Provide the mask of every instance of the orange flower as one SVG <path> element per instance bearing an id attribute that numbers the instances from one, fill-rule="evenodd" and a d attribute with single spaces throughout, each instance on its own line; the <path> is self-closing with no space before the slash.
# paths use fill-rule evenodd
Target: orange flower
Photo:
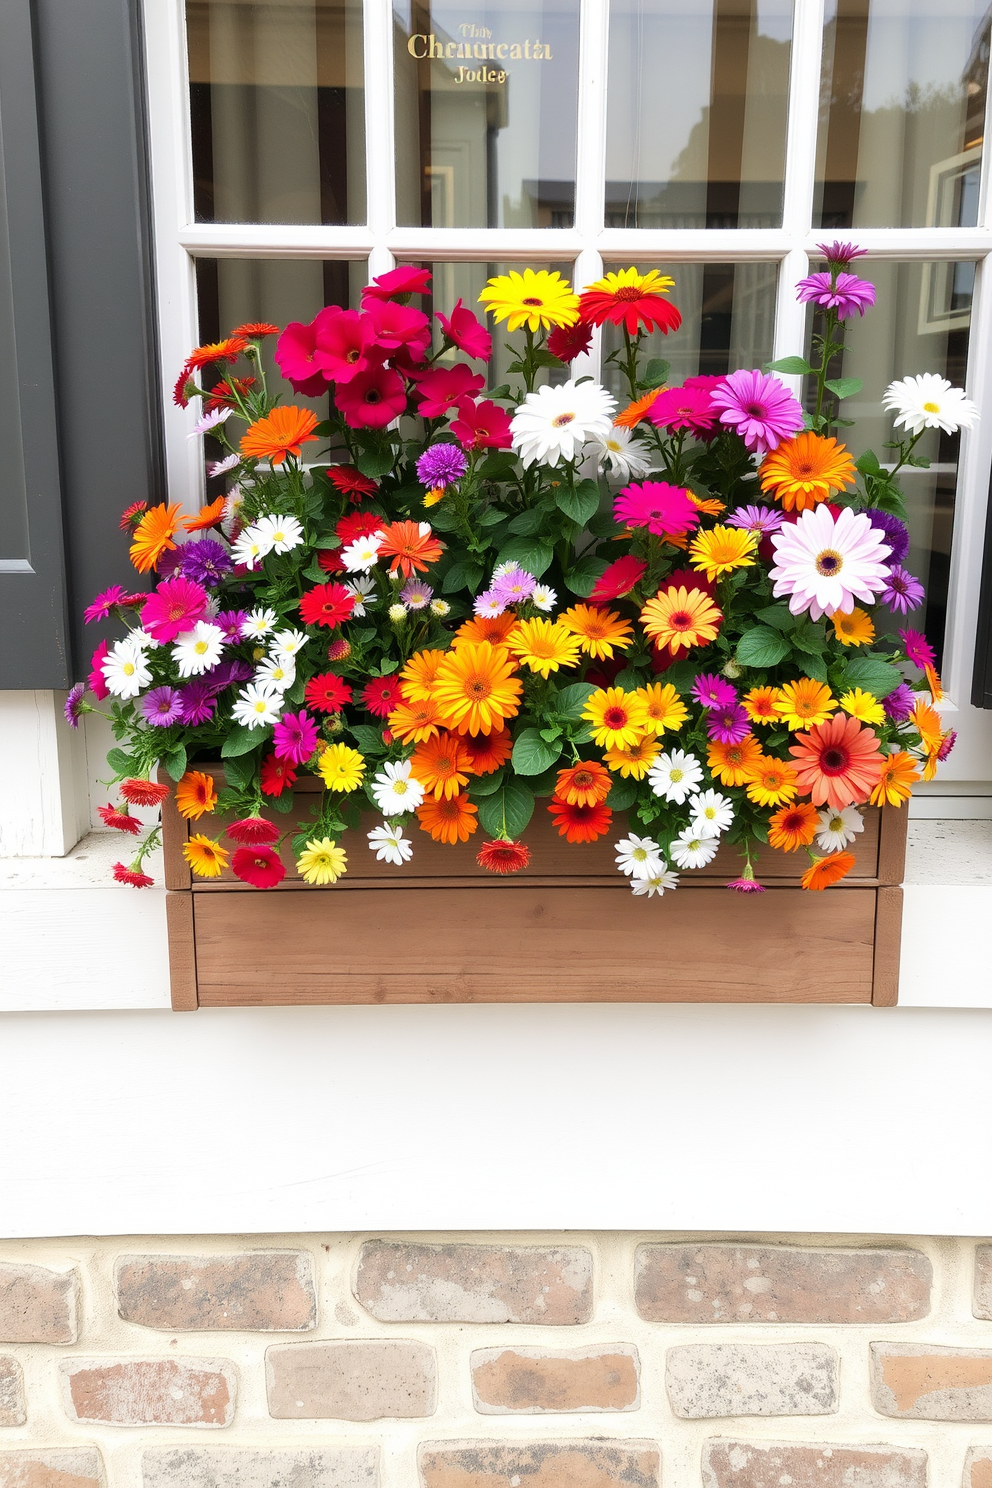
<path id="1" fill-rule="evenodd" d="M 801 432 L 766 455 L 759 468 L 761 488 L 780 501 L 785 510 L 805 510 L 826 499 L 832 491 L 839 491 L 855 479 L 855 465 L 845 446 L 835 440 L 809 432 Z"/>
<path id="2" fill-rule="evenodd" d="M 604 757 L 610 769 L 617 771 L 625 778 L 643 779 L 661 747 L 659 741 L 653 734 L 645 733 L 638 739 L 626 745 L 613 747 L 606 750 Z"/>
<path id="3" fill-rule="evenodd" d="M 855 866 L 856 858 L 850 852 L 840 852 L 825 858 L 817 858 L 801 877 L 801 888 L 808 890 L 823 890 L 842 879 Z"/>
<path id="4" fill-rule="evenodd" d="M 644 702 L 646 714 L 644 729 L 657 735 L 663 734 L 666 729 L 677 732 L 687 720 L 688 712 L 675 687 L 670 684 L 651 683 L 636 689 L 636 693 Z"/>
<path id="5" fill-rule="evenodd" d="M 703 589 L 670 586 L 647 601 L 641 611 L 641 620 L 644 630 L 659 647 L 667 646 L 674 656 L 682 647 L 687 651 L 693 647 L 705 644 L 715 639 L 723 616 Z"/>
<path id="6" fill-rule="evenodd" d="M 690 490 L 686 490 L 686 494 L 691 502 L 700 512 L 708 515 L 717 516 L 727 509 L 725 503 L 715 498 L 700 498 Z"/>
<path id="7" fill-rule="evenodd" d="M 614 418 L 614 425 L 631 429 L 637 426 L 647 414 L 663 388 L 659 386 L 651 390 L 636 401 L 631 403 Z"/>
<path id="8" fill-rule="evenodd" d="M 812 726 L 789 751 L 794 758 L 801 792 L 810 794 L 813 804 L 826 805 L 835 810 L 866 800 L 880 777 L 883 761 L 876 734 L 853 717 L 839 714 L 824 723 Z"/>
<path id="9" fill-rule="evenodd" d="M 219 525 L 224 513 L 227 498 L 223 495 L 218 497 L 211 503 L 200 508 L 196 516 L 182 519 L 182 525 L 187 532 L 192 532 L 206 529 Z"/>
<path id="10" fill-rule="evenodd" d="M 426 792 L 431 792 L 437 797 L 454 797 L 468 784 L 469 759 L 459 737 L 446 732 L 418 744 L 411 759 L 411 774 L 424 788 Z"/>
<path id="11" fill-rule="evenodd" d="M 446 655 L 437 672 L 434 699 L 447 725 L 461 733 L 488 733 L 518 712 L 522 683 L 513 676 L 513 663 L 505 649 L 483 642 L 466 644 Z"/>
<path id="12" fill-rule="evenodd" d="M 430 698 L 401 704 L 388 715 L 388 726 L 392 735 L 402 743 L 420 742 L 430 738 L 438 733 L 441 720 L 440 712 L 435 702 Z"/>
<path id="13" fill-rule="evenodd" d="M 517 623 L 516 615 L 511 611 L 506 611 L 500 615 L 491 617 L 478 616 L 463 623 L 456 632 L 452 640 L 452 647 L 456 648 L 468 642 L 475 643 L 486 641 L 493 645 L 498 645 L 504 642 Z"/>
<path id="14" fill-rule="evenodd" d="M 465 841 L 478 827 L 476 806 L 470 802 L 466 793 L 451 797 L 427 798 L 416 811 L 422 830 L 430 832 L 432 838 L 449 844 Z"/>
<path id="15" fill-rule="evenodd" d="M 613 812 L 610 808 L 600 801 L 590 805 L 571 804 L 554 796 L 548 808 L 559 834 L 571 843 L 592 842 L 610 831 Z"/>
<path id="16" fill-rule="evenodd" d="M 558 772 L 555 795 L 569 805 L 591 806 L 605 800 L 613 783 L 609 771 L 596 761 L 580 761 L 575 764 Z"/>
<path id="17" fill-rule="evenodd" d="M 707 762 L 710 770 L 724 786 L 740 786 L 746 783 L 748 771 L 762 759 L 761 745 L 752 733 L 736 744 L 711 743 L 708 748 Z"/>
<path id="18" fill-rule="evenodd" d="M 791 730 L 804 730 L 814 725 L 822 723 L 831 717 L 837 706 L 828 686 L 808 677 L 803 677 L 794 682 L 785 683 L 781 688 L 775 704 L 776 712 Z"/>
<path id="19" fill-rule="evenodd" d="M 769 818 L 769 845 L 777 850 L 792 851 L 811 844 L 819 827 L 819 812 L 809 801 L 783 806 Z"/>
<path id="20" fill-rule="evenodd" d="M 472 775 L 481 776 L 492 773 L 501 767 L 510 756 L 512 751 L 512 738 L 508 730 L 503 729 L 487 734 L 472 735 L 468 734 L 459 736 L 462 747 L 471 762 L 466 767 Z"/>
<path id="21" fill-rule="evenodd" d="M 939 749 L 942 738 L 941 718 L 938 712 L 920 698 L 913 707 L 910 717 L 910 721 L 920 734 L 923 745 L 928 751 L 933 752 Z"/>
<path id="22" fill-rule="evenodd" d="M 160 504 L 147 511 L 135 529 L 129 555 L 136 570 L 141 573 L 146 573 L 155 568 L 162 553 L 177 546 L 172 540 L 178 525 L 181 503 L 170 505 Z"/>
<path id="23" fill-rule="evenodd" d="M 778 723 L 781 719 L 776 705 L 781 697 L 779 691 L 775 686 L 755 687 L 743 697 L 743 704 L 752 723 L 764 725 Z"/>
<path id="24" fill-rule="evenodd" d="M 748 769 L 745 782 L 748 799 L 762 806 L 777 805 L 790 801 L 797 794 L 797 772 L 789 763 L 774 757 L 764 755 Z"/>
<path id="25" fill-rule="evenodd" d="M 401 692 L 405 700 L 411 702 L 425 700 L 432 697 L 437 671 L 447 653 L 438 649 L 429 649 L 416 652 L 408 661 L 400 673 Z"/>
<path id="26" fill-rule="evenodd" d="M 615 646 L 624 649 L 632 643 L 632 628 L 629 622 L 622 620 L 618 613 L 585 604 L 576 604 L 559 616 L 559 623 L 577 637 L 582 650 L 594 658 L 612 658 Z"/>
<path id="27" fill-rule="evenodd" d="M 290 455 L 300 457 L 302 443 L 316 440 L 317 436 L 312 432 L 317 427 L 318 419 L 311 411 L 290 405 L 273 409 L 271 413 L 250 425 L 240 442 L 241 453 L 250 458 L 267 459 L 274 465 L 284 463 Z"/>
<path id="28" fill-rule="evenodd" d="M 414 571 L 427 572 L 428 565 L 437 561 L 443 551 L 443 545 L 433 536 L 429 524 L 409 521 L 398 521 L 382 527 L 384 538 L 378 550 L 379 558 L 392 557 L 390 572 L 395 573 L 399 570 L 406 579 L 410 578 Z"/>
<path id="29" fill-rule="evenodd" d="M 921 779 L 914 758 L 904 750 L 885 756 L 878 781 L 869 797 L 870 803 L 877 806 L 888 805 L 899 807 L 912 795 L 912 786 Z"/>
<path id="30" fill-rule="evenodd" d="M 175 797 L 177 809 L 185 819 L 197 819 L 204 814 L 213 811 L 218 799 L 212 775 L 197 771 L 187 771 L 177 785 Z"/>
<path id="31" fill-rule="evenodd" d="M 235 334 L 217 343 L 206 344 L 196 348 L 188 355 L 187 366 L 198 368 L 221 361 L 226 361 L 233 364 L 244 350 L 247 343 L 245 339 Z"/>
<path id="32" fill-rule="evenodd" d="M 217 842 L 201 834 L 194 834 L 183 847 L 183 856 L 194 874 L 203 877 L 217 877 L 228 864 L 228 852 Z"/>
<path id="33" fill-rule="evenodd" d="M 931 695 L 934 702 L 942 701 L 945 696 L 940 679 L 939 675 L 933 665 L 929 663 L 925 663 L 923 668 Z"/>

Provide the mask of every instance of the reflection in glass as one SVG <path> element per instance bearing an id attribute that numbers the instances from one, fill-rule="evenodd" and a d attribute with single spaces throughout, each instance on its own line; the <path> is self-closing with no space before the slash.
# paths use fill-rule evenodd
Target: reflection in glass
<path id="1" fill-rule="evenodd" d="M 394 0 L 397 219 L 400 224 L 442 227 L 571 227 L 574 216 L 579 0 L 459 0 L 458 5 L 421 0 Z"/>
<path id="2" fill-rule="evenodd" d="M 847 368 L 863 380 L 863 393 L 844 402 L 844 415 L 856 421 L 853 428 L 839 431 L 856 456 L 871 447 L 883 463 L 893 455 L 882 447 L 899 436 L 893 432 L 892 416 L 882 409 L 882 398 L 890 381 L 925 372 L 939 373 L 957 386 L 965 386 L 975 264 L 968 262 L 944 264 L 862 261 L 856 269 L 877 285 L 877 303 L 861 322 L 857 317 L 846 323 L 846 352 L 832 364 L 832 376 L 845 375 Z M 904 467 L 899 477 L 907 504 L 911 549 L 905 566 L 924 583 L 927 594 L 925 606 L 905 618 L 893 615 L 890 630 L 907 624 L 924 631 L 940 657 L 944 638 L 960 437 L 929 429 L 913 452 L 932 461 L 929 469 Z"/>
<path id="3" fill-rule="evenodd" d="M 207 221 L 348 224 L 365 220 L 365 172 L 362 12 L 360 0 L 186 0 L 196 220 Z"/>
<path id="4" fill-rule="evenodd" d="M 781 224 L 793 0 L 613 0 L 611 7 L 608 99 L 606 227 L 725 228 L 777 226 Z"/>
<path id="5" fill-rule="evenodd" d="M 814 220 L 828 228 L 859 226 L 970 226 L 976 224 L 991 24 L 988 0 L 850 0 L 827 0 L 823 45 L 821 104 Z"/>
<path id="6" fill-rule="evenodd" d="M 642 342 L 647 357 L 659 357 L 672 364 L 667 383 L 673 386 L 695 374 L 718 375 L 743 368 L 759 367 L 772 358 L 777 265 L 764 263 L 726 264 L 666 263 L 656 265 L 676 281 L 670 297 L 683 316 L 682 328 L 666 337 L 655 331 Z M 625 403 L 626 388 L 614 364 L 604 365 L 604 382 Z M 603 327 L 603 358 L 622 345 L 622 330 L 608 324 Z M 628 265 L 607 263 L 603 271 L 619 269 Z M 638 261 L 641 269 L 654 266 Z"/>

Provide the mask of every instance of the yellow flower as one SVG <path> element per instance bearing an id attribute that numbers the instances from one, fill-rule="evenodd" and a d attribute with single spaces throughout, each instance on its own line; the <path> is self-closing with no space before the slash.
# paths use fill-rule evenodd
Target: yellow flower
<path id="1" fill-rule="evenodd" d="M 551 671 L 557 671 L 561 666 L 570 667 L 576 665 L 579 657 L 579 642 L 561 624 L 538 618 L 519 622 L 508 636 L 507 641 L 513 653 L 533 671 L 546 679 Z"/>
<path id="2" fill-rule="evenodd" d="M 636 693 L 627 693 L 619 686 L 606 689 L 599 689 L 589 696 L 582 717 L 592 725 L 593 740 L 600 746 L 609 749 L 628 746 L 636 743 L 646 731 L 647 715 L 644 699 Z"/>
<path id="3" fill-rule="evenodd" d="M 607 749 L 604 756 L 605 761 L 611 770 L 618 771 L 623 778 L 643 779 L 660 749 L 659 741 L 651 733 L 645 733 L 629 745 Z"/>
<path id="4" fill-rule="evenodd" d="M 579 299 L 568 282 L 555 271 L 524 269 L 522 273 L 512 269 L 508 274 L 490 279 L 479 297 L 479 302 L 487 307 L 498 324 L 506 320 L 508 331 L 513 332 L 525 325 L 533 332 L 555 326 L 567 327 L 575 324 L 579 314 Z"/>
<path id="5" fill-rule="evenodd" d="M 309 840 L 297 861 L 298 870 L 307 883 L 321 885 L 335 883 L 347 870 L 347 855 L 343 849 L 338 847 L 335 841 L 326 837 Z"/>
<path id="6" fill-rule="evenodd" d="M 431 507 L 441 501 L 445 493 L 445 487 L 436 487 L 428 490 L 424 496 L 422 504 L 426 507 Z"/>
<path id="7" fill-rule="evenodd" d="M 513 676 L 514 667 L 506 648 L 484 642 L 468 643 L 446 654 L 437 671 L 433 700 L 442 714 L 446 726 L 461 733 L 489 733 L 501 727 L 504 719 L 515 716 L 519 709 L 522 683 Z"/>
<path id="8" fill-rule="evenodd" d="M 688 712 L 675 687 L 670 684 L 651 683 L 636 689 L 636 695 L 644 701 L 646 712 L 645 729 L 660 736 L 666 730 L 679 731 L 688 718 Z"/>
<path id="9" fill-rule="evenodd" d="M 824 722 L 833 715 L 836 704 L 827 686 L 805 676 L 794 682 L 785 683 L 781 688 L 775 704 L 776 711 L 791 730 L 802 730 Z"/>
<path id="10" fill-rule="evenodd" d="M 560 614 L 559 621 L 566 629 L 576 635 L 583 651 L 594 658 L 612 658 L 615 646 L 625 650 L 632 642 L 632 626 L 615 612 L 587 604 L 577 604 Z"/>
<path id="11" fill-rule="evenodd" d="M 711 581 L 720 575 L 744 566 L 753 566 L 756 538 L 754 533 L 741 529 L 716 524 L 712 529 L 699 532 L 689 547 L 693 567 L 706 573 L 707 578 Z"/>
<path id="12" fill-rule="evenodd" d="M 745 709 L 752 724 L 765 725 L 778 723 L 780 721 L 776 706 L 780 697 L 779 690 L 773 686 L 754 687 L 742 699 Z"/>
<path id="13" fill-rule="evenodd" d="M 886 717 L 884 709 L 879 701 L 871 694 L 855 687 L 840 697 L 839 704 L 850 716 L 869 724 L 880 725 L 885 723 Z"/>
<path id="14" fill-rule="evenodd" d="M 773 757 L 763 756 L 748 768 L 745 775 L 746 792 L 749 799 L 761 806 L 776 806 L 793 799 L 796 794 L 798 777 L 795 769 L 788 763 Z"/>
<path id="15" fill-rule="evenodd" d="M 328 746 L 321 755 L 318 766 L 319 773 L 330 790 L 341 792 L 352 792 L 361 785 L 365 766 L 364 759 L 358 751 L 342 743 L 335 743 Z"/>
<path id="16" fill-rule="evenodd" d="M 217 877 L 227 865 L 228 853 L 218 842 L 202 834 L 194 834 L 183 847 L 183 854 L 193 873 L 202 877 Z"/>
<path id="17" fill-rule="evenodd" d="M 845 646 L 858 646 L 874 641 L 875 631 L 872 621 L 864 610 L 857 606 L 850 612 L 835 612 L 832 618 L 836 638 Z"/>

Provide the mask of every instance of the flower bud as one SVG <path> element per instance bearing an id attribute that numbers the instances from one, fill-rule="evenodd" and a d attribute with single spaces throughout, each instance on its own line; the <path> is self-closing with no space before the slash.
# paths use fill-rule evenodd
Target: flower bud
<path id="1" fill-rule="evenodd" d="M 446 601 L 442 599 L 433 599 L 430 604 L 430 610 L 433 615 L 439 618 L 445 618 L 450 612 L 450 604 Z"/>
<path id="2" fill-rule="evenodd" d="M 405 606 L 399 602 L 390 606 L 388 612 L 388 617 L 391 623 L 395 625 L 399 625 L 405 623 L 407 616 L 407 612 Z"/>

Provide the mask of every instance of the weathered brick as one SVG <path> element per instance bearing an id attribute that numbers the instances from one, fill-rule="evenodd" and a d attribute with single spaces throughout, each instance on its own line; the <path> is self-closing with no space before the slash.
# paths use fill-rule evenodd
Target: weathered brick
<path id="1" fill-rule="evenodd" d="M 379 1488 L 378 1449 L 374 1447 L 337 1446 L 273 1451 L 249 1448 L 208 1448 L 188 1447 L 145 1450 L 142 1460 L 142 1488 Z"/>
<path id="2" fill-rule="evenodd" d="M 966 1457 L 963 1480 L 963 1488 L 992 1488 L 992 1446 L 975 1446 L 970 1449 Z"/>
<path id="3" fill-rule="evenodd" d="M 873 1404 L 880 1413 L 892 1417 L 950 1421 L 992 1421 L 992 1350 L 876 1343 L 871 1345 Z"/>
<path id="4" fill-rule="evenodd" d="M 83 1447 L 67 1449 L 54 1449 L 30 1448 L 7 1450 L 0 1449 L 0 1488 L 104 1488 L 105 1480 L 101 1455 L 94 1447 Z"/>
<path id="5" fill-rule="evenodd" d="M 741 1322 L 825 1324 L 906 1322 L 921 1318 L 929 1312 L 932 1269 L 929 1259 L 919 1251 L 887 1249 L 867 1250 L 818 1249 L 749 1245 L 693 1244 L 648 1244 L 638 1247 L 635 1263 L 635 1302 L 640 1315 L 648 1321 L 685 1324 Z"/>
<path id="6" fill-rule="evenodd" d="M 592 1255 L 584 1247 L 521 1247 L 502 1245 L 434 1245 L 372 1241 L 362 1246 L 355 1286 L 355 1297 L 373 1316 L 384 1321 L 412 1321 L 572 1325 L 588 1321 L 592 1311 Z"/>
<path id="7" fill-rule="evenodd" d="M 391 1418 L 417 1418 L 432 1415 L 436 1408 L 436 1359 L 434 1349 L 423 1343 L 390 1339 L 332 1341 L 319 1344 L 294 1344 L 270 1347 L 265 1354 L 269 1414 L 277 1419 L 330 1418 L 363 1421 Z"/>
<path id="8" fill-rule="evenodd" d="M 833 1444 L 760 1443 L 714 1439 L 705 1443 L 702 1461 L 702 1488 L 779 1488 L 783 1483 L 795 1488 L 927 1488 L 927 1452 L 920 1450 L 879 1445 L 846 1447 Z"/>
<path id="9" fill-rule="evenodd" d="M 686 1345 L 669 1348 L 666 1359 L 666 1385 L 674 1414 L 687 1418 L 739 1416 L 821 1415 L 835 1412 L 838 1406 L 838 1362 L 835 1350 L 821 1344 L 738 1344 Z"/>
<path id="10" fill-rule="evenodd" d="M 639 1361 L 635 1347 L 623 1344 L 610 1347 L 598 1346 L 570 1351 L 529 1348 L 475 1350 L 470 1357 L 475 1407 L 480 1413 L 492 1415 L 518 1413 L 586 1411 L 622 1411 L 636 1408 L 639 1403 Z"/>
<path id="11" fill-rule="evenodd" d="M 0 1426 L 20 1426 L 26 1419 L 23 1371 L 17 1359 L 11 1356 L 0 1356 Z"/>
<path id="12" fill-rule="evenodd" d="M 973 1313 L 976 1318 L 988 1320 L 992 1318 L 992 1245 L 981 1245 L 976 1248 L 974 1283 Z"/>
<path id="13" fill-rule="evenodd" d="M 494 1441 L 424 1443 L 419 1450 L 421 1488 L 524 1488 L 660 1488 L 660 1454 L 654 1442 L 625 1440 L 575 1440 L 571 1441 L 513 1443 Z"/>
<path id="14" fill-rule="evenodd" d="M 168 1331 L 225 1330 L 300 1331 L 316 1326 L 316 1299 L 311 1255 L 297 1251 L 268 1251 L 209 1257 L 166 1255 L 122 1256 L 115 1269 L 119 1316 L 126 1321 Z"/>
<path id="15" fill-rule="evenodd" d="M 75 1271 L 59 1272 L 40 1266 L 0 1263 L 0 1343 L 33 1343 L 66 1344 L 75 1342 L 77 1337 L 77 1275 Z"/>
<path id="16" fill-rule="evenodd" d="M 76 1420 L 128 1426 L 146 1425 L 224 1427 L 233 1421 L 236 1393 L 236 1371 L 230 1361 L 180 1357 L 87 1361 L 74 1359 L 61 1365 L 67 1410 Z"/>

